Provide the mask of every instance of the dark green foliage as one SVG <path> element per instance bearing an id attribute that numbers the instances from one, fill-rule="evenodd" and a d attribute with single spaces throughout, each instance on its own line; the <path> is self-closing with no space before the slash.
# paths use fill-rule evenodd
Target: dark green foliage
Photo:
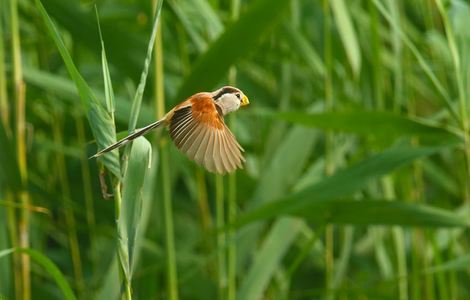
<path id="1" fill-rule="evenodd" d="M 0 52 L 0 114 L 0 299 L 20 297 L 27 287 L 14 284 L 23 280 L 22 270 L 15 265 L 24 253 L 31 259 L 31 293 L 33 299 L 243 299 L 467 299 L 470 295 L 468 271 L 469 267 L 470 135 L 468 113 L 470 78 L 468 25 L 470 18 L 470 4 L 461 0 L 442 1 L 252 0 L 78 1 L 49 0 L 17 1 L 0 0 Z M 210 91 L 226 84 L 238 86 L 250 98 L 250 105 L 224 119 L 245 150 L 246 166 L 234 175 L 221 178 L 200 169 L 175 148 L 164 128 L 96 161 L 87 158 L 133 129 L 155 121 L 162 102 L 167 110 L 197 91 Z M 14 78 L 20 68 L 13 60 L 10 4 L 18 6 L 22 76 L 26 87 L 25 124 L 18 124 L 17 91 Z M 27 182 L 22 183 L 18 128 L 25 125 Z M 29 249 L 19 248 L 20 231 L 29 233 Z M 26 215 L 31 222 L 27 229 L 21 227 Z M 21 201 L 26 194 L 30 203 Z"/>

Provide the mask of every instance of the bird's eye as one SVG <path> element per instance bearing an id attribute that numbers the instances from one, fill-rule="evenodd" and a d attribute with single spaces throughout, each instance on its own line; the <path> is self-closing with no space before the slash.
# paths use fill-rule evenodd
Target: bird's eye
<path id="1" fill-rule="evenodd" d="M 238 99 L 240 100 L 241 99 L 241 95 L 239 94 L 235 94 Z"/>

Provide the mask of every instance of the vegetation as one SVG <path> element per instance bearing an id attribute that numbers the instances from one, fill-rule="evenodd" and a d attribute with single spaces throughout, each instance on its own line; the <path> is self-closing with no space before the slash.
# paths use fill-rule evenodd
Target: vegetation
<path id="1" fill-rule="evenodd" d="M 470 4 L 462 0 L 418 0 L 412 1 L 346 0 L 186 0 L 118 1 L 0 0 L 0 299 L 457 299 L 469 299 L 470 150 L 469 113 L 470 99 Z M 195 92 L 212 90 L 226 84 L 237 86 L 249 96 L 251 105 L 225 119 L 245 150 L 246 168 L 228 176 L 209 174 L 176 150 L 165 130 L 158 130 L 99 160 L 87 158 L 128 132 L 160 118 L 169 109 Z"/>

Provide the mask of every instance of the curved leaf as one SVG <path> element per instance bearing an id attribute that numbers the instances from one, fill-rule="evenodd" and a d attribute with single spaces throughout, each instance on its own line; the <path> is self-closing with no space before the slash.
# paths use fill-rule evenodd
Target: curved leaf
<path id="1" fill-rule="evenodd" d="M 319 113 L 297 112 L 275 112 L 262 110 L 258 110 L 253 113 L 278 119 L 305 126 L 337 131 L 347 132 L 364 135 L 373 135 L 379 138 L 387 138 L 401 136 L 417 136 L 439 140 L 451 141 L 455 142 L 461 140 L 461 136 L 447 129 L 435 125 L 427 124 L 419 120 L 387 112 L 370 111 L 334 112 Z"/>
<path id="2" fill-rule="evenodd" d="M 318 205 L 326 200 L 340 199 L 349 196 L 367 184 L 369 180 L 376 179 L 390 172 L 399 167 L 409 164 L 415 160 L 435 153 L 446 148 L 444 147 L 422 147 L 420 148 L 400 148 L 390 149 L 366 159 L 359 163 L 350 167 L 307 187 L 300 191 L 282 198 L 275 202 L 269 203 L 242 216 L 236 223 L 236 225 L 241 225 L 258 220 L 285 214 L 297 214 L 310 212 L 316 210 Z"/>
<path id="3" fill-rule="evenodd" d="M 13 248 L 0 251 L 0 258 L 16 252 L 25 254 L 29 256 L 37 263 L 42 266 L 53 279 L 61 290 L 64 295 L 65 299 L 72 300 L 76 299 L 76 298 L 70 286 L 66 280 L 64 276 L 57 266 L 46 256 L 40 252 L 36 250 L 28 248 Z"/>

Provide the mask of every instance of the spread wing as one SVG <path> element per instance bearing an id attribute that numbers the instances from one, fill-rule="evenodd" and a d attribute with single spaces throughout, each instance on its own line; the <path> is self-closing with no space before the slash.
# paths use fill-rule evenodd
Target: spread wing
<path id="1" fill-rule="evenodd" d="M 197 94 L 189 101 L 184 105 L 176 108 L 170 122 L 169 131 L 171 137 L 178 148 L 190 158 L 206 168 L 208 171 L 223 174 L 233 171 L 238 168 L 242 168 L 245 160 L 242 154 L 243 149 L 236 140 L 234 136 L 224 122 L 222 117 L 209 94 Z"/>

